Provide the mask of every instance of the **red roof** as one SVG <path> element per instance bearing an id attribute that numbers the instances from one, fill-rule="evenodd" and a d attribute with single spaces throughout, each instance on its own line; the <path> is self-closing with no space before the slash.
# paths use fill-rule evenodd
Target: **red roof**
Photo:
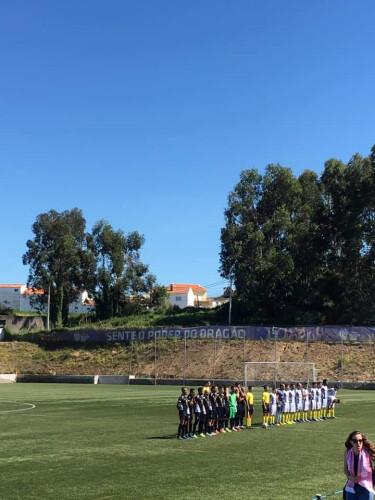
<path id="1" fill-rule="evenodd" d="M 34 294 L 39 295 L 44 294 L 44 290 L 42 289 L 31 288 L 27 288 L 21 293 L 24 295 L 30 295 Z M 25 286 L 25 284 L 0 284 L 0 288 L 21 288 Z"/>
<path id="2" fill-rule="evenodd" d="M 83 305 L 88 306 L 95 306 L 96 304 L 95 305 L 95 300 L 91 299 L 86 299 L 83 304 Z"/>
<path id="3" fill-rule="evenodd" d="M 170 284 L 167 289 L 167 292 L 177 294 L 177 293 L 184 294 L 188 292 L 190 288 L 191 288 L 193 292 L 202 293 L 206 293 L 206 289 L 201 286 L 202 285 L 192 284 Z"/>
<path id="4" fill-rule="evenodd" d="M 44 290 L 42 289 L 31 288 L 27 288 L 23 293 L 25 295 L 42 295 L 44 294 Z"/>

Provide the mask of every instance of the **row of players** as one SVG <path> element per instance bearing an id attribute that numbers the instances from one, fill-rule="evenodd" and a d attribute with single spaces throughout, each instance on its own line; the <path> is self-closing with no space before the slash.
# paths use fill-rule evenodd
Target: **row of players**
<path id="1" fill-rule="evenodd" d="M 327 378 L 321 382 L 313 382 L 310 389 L 308 383 L 288 384 L 281 384 L 279 389 L 273 388 L 270 394 L 268 386 L 264 386 L 264 391 L 262 395 L 263 426 L 272 425 L 280 425 L 309 422 L 313 422 L 335 418 L 335 403 L 340 401 L 337 397 L 338 385 L 328 389 Z"/>
<path id="2" fill-rule="evenodd" d="M 205 387 L 199 387 L 197 394 L 193 388 L 189 393 L 186 387 L 182 387 L 182 392 L 177 402 L 177 407 L 179 415 L 178 439 L 188 439 L 215 435 L 221 433 L 236 431 L 252 427 L 252 420 L 254 409 L 254 402 L 253 387 L 249 386 L 247 390 L 238 383 L 229 389 L 224 386 L 212 386 L 208 381 Z M 273 387 L 270 393 L 268 386 L 264 386 L 262 397 L 263 427 L 323 420 L 331 418 L 336 418 L 334 412 L 335 403 L 340 401 L 336 398 L 338 387 L 328 388 L 326 378 L 323 382 L 313 383 L 310 389 L 307 384 L 280 384 L 280 388 Z M 246 416 L 246 428 L 243 422 Z"/>

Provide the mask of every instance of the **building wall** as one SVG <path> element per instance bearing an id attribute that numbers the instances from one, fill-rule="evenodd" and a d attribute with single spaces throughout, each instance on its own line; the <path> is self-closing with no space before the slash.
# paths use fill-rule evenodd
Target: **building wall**
<path id="1" fill-rule="evenodd" d="M 83 304 L 80 300 L 76 300 L 76 301 L 70 304 L 69 307 L 69 313 L 73 313 L 78 314 L 94 312 L 96 307 L 92 306 Z"/>
<path id="2" fill-rule="evenodd" d="M 26 294 L 22 294 L 21 297 L 20 305 L 19 309 L 26 312 L 38 312 L 40 311 L 36 309 L 32 306 L 31 302 L 31 298 L 35 296 L 34 295 Z M 47 306 L 46 304 L 40 312 L 47 312 Z"/>
<path id="3" fill-rule="evenodd" d="M 186 294 L 169 294 L 169 299 L 170 303 L 174 306 L 178 306 L 179 308 L 183 308 L 187 307 L 188 303 L 188 295 Z"/>
<path id="4" fill-rule="evenodd" d="M 2 288 L 1 286 L 0 291 L 0 303 L 6 307 L 9 307 L 15 309 L 20 309 L 21 297 L 21 293 L 22 287 L 16 287 Z"/>
<path id="5" fill-rule="evenodd" d="M 194 293 L 191 288 L 190 288 L 187 295 L 187 304 L 189 307 L 193 307 L 195 303 L 195 297 Z"/>
<path id="6" fill-rule="evenodd" d="M 24 293 L 27 289 L 25 285 L 18 287 L 0 287 L 0 303 L 7 307 L 27 312 L 40 312 L 33 307 L 32 303 L 33 294 Z M 69 312 L 78 314 L 92 312 L 95 308 L 91 305 L 85 305 L 84 302 L 88 297 L 87 291 L 83 291 L 78 296 L 77 300 L 69 305 Z M 44 308 L 41 312 L 47 312 L 47 304 Z"/>
<path id="7" fill-rule="evenodd" d="M 196 306 L 200 305 L 201 302 L 205 302 L 207 299 L 207 293 L 205 292 L 199 292 L 195 291 L 193 292 L 194 298 L 194 303 Z"/>
<path id="8" fill-rule="evenodd" d="M 176 294 L 169 294 L 169 300 L 172 305 L 175 305 L 182 309 L 182 308 L 189 307 L 194 307 L 195 303 L 195 296 L 191 288 L 189 288 L 189 289 L 186 293 Z"/>

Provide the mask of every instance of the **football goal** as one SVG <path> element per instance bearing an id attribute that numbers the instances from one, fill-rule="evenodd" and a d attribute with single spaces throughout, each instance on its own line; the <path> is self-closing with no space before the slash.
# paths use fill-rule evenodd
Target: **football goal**
<path id="1" fill-rule="evenodd" d="M 271 384 L 298 382 L 307 382 L 314 381 L 316 375 L 315 368 L 315 364 L 311 362 L 244 362 L 244 386 L 252 385 Z"/>

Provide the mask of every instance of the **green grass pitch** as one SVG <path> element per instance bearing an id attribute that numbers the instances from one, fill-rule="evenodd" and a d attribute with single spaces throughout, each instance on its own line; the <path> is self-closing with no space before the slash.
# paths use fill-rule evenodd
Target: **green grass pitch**
<path id="1" fill-rule="evenodd" d="M 375 442 L 374 412 L 375 391 L 339 391 L 342 404 L 337 406 L 337 420 L 264 429 L 245 430 L 241 432 L 183 441 L 178 441 L 175 437 L 178 422 L 176 406 L 179 387 L 42 384 L 1 384 L 0 389 L 0 470 L 0 500 L 108 500 L 229 499 L 238 498 L 276 500 L 310 500 L 318 493 L 329 493 L 341 489 L 344 484 L 343 468 L 344 440 L 352 430 L 359 429 Z M 259 390 L 255 395 L 256 408 L 254 421 L 259 422 L 261 418 Z"/>

